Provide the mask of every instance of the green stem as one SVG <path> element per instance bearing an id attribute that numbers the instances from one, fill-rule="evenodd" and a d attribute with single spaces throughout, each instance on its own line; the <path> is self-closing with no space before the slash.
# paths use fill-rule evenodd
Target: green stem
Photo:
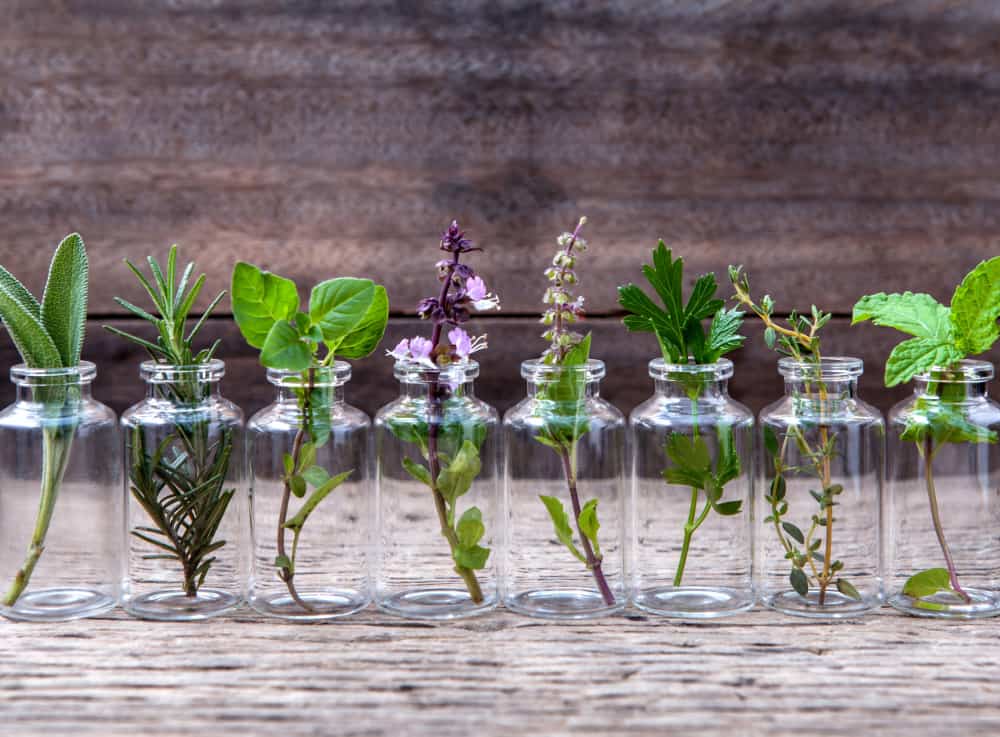
<path id="1" fill-rule="evenodd" d="M 944 534 L 943 526 L 940 516 L 939 507 L 933 473 L 933 438 L 928 434 L 924 450 L 919 446 L 924 462 L 925 479 L 933 525 L 948 571 L 951 588 L 967 603 L 971 602 L 971 598 L 959 583 L 957 570 Z"/>
<path id="2" fill-rule="evenodd" d="M 698 489 L 692 486 L 688 518 L 684 528 L 684 534 L 681 552 L 673 583 L 674 587 L 680 587 L 689 551 L 691 541 L 695 527 L 695 520 L 697 511 Z"/>
<path id="3" fill-rule="evenodd" d="M 54 513 L 55 505 L 61 483 L 69 460 L 75 427 L 68 428 L 43 428 L 43 453 L 41 491 L 36 522 L 28 548 L 25 560 L 4 597 L 3 604 L 9 607 L 13 606 L 27 587 L 34 569 L 44 550 L 45 539 Z"/>

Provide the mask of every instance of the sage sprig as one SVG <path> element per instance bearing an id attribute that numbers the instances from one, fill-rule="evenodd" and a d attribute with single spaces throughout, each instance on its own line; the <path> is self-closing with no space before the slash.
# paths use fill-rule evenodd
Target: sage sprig
<path id="1" fill-rule="evenodd" d="M 890 327 L 913 337 L 895 346 L 886 361 L 884 382 L 888 388 L 906 382 L 919 374 L 934 371 L 945 377 L 964 358 L 987 352 L 1000 336 L 1000 256 L 977 264 L 954 290 L 950 306 L 942 305 L 929 294 L 908 292 L 891 294 L 879 293 L 863 297 L 854 306 L 852 324 L 870 320 L 876 325 Z M 904 585 L 903 593 L 912 597 L 924 608 L 937 608 L 940 603 L 920 601 L 942 591 L 951 591 L 966 603 L 972 600 L 960 583 L 957 570 L 943 529 L 934 478 L 933 461 L 940 448 L 949 443 L 996 443 L 998 433 L 969 422 L 961 410 L 964 389 L 956 396 L 951 395 L 954 387 L 946 382 L 931 382 L 928 396 L 918 397 L 901 436 L 902 440 L 913 442 L 922 461 L 931 519 L 946 567 L 930 569 L 913 574 Z"/>
<path id="2" fill-rule="evenodd" d="M 659 306 L 639 286 L 632 284 L 619 287 L 619 304 L 629 313 L 622 321 L 630 332 L 651 332 L 655 334 L 665 363 L 704 365 L 715 363 L 725 354 L 741 347 L 746 338 L 740 334 L 744 313 L 736 309 L 726 309 L 723 300 L 716 298 L 717 284 L 714 274 L 704 274 L 697 279 L 686 302 L 683 296 L 683 258 L 674 259 L 671 251 L 661 239 L 652 253 L 653 263 L 642 268 L 644 275 L 663 305 Z M 717 458 L 712 458 L 705 440 L 701 437 L 698 419 L 698 399 L 704 384 L 703 376 L 686 372 L 675 372 L 672 377 L 684 383 L 693 414 L 692 435 L 672 432 L 667 435 L 664 451 L 671 464 L 662 474 L 667 483 L 691 487 L 691 495 L 688 516 L 683 528 L 682 546 L 673 582 L 674 586 L 681 586 L 693 536 L 712 511 L 724 517 L 742 513 L 742 500 L 722 501 L 725 485 L 738 477 L 742 471 L 739 457 L 734 448 L 732 426 L 718 427 L 719 451 Z M 702 322 L 709 317 L 711 321 L 707 333 Z"/>
<path id="3" fill-rule="evenodd" d="M 325 499 L 353 473 L 352 469 L 333 475 L 316 463 L 317 451 L 329 441 L 331 397 L 329 387 L 316 385 L 316 371 L 332 366 L 336 356 L 351 359 L 363 358 L 375 350 L 383 336 L 388 318 L 389 304 L 385 288 L 367 279 L 343 277 L 324 281 L 313 287 L 306 310 L 300 310 L 299 294 L 295 282 L 240 261 L 233 271 L 231 292 L 234 317 L 245 340 L 260 351 L 260 363 L 269 368 L 293 371 L 301 373 L 301 385 L 295 388 L 303 419 L 294 437 L 292 451 L 283 455 L 283 490 L 277 523 L 275 568 L 294 602 L 307 612 L 315 611 L 300 595 L 294 583 L 298 545 L 306 520 Z M 290 513 L 291 499 L 304 499 L 295 514 Z M 287 532 L 292 532 L 291 549 L 286 546 Z"/>
<path id="4" fill-rule="evenodd" d="M 0 316 L 25 364 L 30 368 L 43 369 L 76 368 L 79 364 L 85 332 L 89 279 L 88 260 L 83 240 L 79 234 L 73 233 L 62 240 L 53 256 L 41 303 L 8 271 L 0 265 Z M 64 407 L 79 400 L 77 391 L 67 383 L 49 385 L 39 393 L 47 417 L 43 424 L 42 475 L 38 511 L 24 561 L 2 599 L 4 606 L 13 607 L 28 585 L 33 572 L 45 548 L 45 541 L 70 455 L 77 423 L 60 416 Z"/>
<path id="5" fill-rule="evenodd" d="M 150 448 L 142 427 L 136 425 L 127 438 L 128 475 L 131 495 L 146 513 L 151 524 L 139 526 L 129 533 L 152 548 L 144 557 L 148 560 L 174 560 L 181 568 L 185 595 L 194 598 L 216 560 L 215 553 L 228 543 L 216 537 L 236 488 L 226 486 L 234 444 L 232 430 L 224 427 L 214 433 L 210 416 L 206 412 L 188 413 L 167 436 Z M 106 330 L 144 348 L 154 360 L 174 369 L 193 369 L 212 360 L 220 341 L 196 352 L 192 344 L 214 309 L 226 295 L 225 290 L 217 294 L 188 332 L 186 323 L 207 279 L 203 273 L 191 282 L 195 263 L 188 263 L 179 276 L 177 269 L 177 245 L 169 250 L 165 271 L 153 257 L 147 257 L 150 278 L 126 258 L 125 263 L 151 298 L 153 313 L 116 296 L 115 301 L 133 315 L 151 324 L 157 332 L 152 341 L 105 324 Z M 164 383 L 157 388 L 175 402 L 193 406 L 206 398 L 206 388 L 194 371 L 184 371 L 176 381 Z"/>

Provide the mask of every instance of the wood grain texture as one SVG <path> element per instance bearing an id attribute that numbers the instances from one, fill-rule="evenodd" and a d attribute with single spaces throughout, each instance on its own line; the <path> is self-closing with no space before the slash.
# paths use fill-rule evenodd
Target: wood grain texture
<path id="1" fill-rule="evenodd" d="M 131 621 L 122 615 L 55 626 L 0 623 L 0 698 L 6 731 L 19 737 L 65 734 L 101 736 L 214 734 L 220 737 L 251 734 L 438 737 L 530 735 L 732 735 L 792 737 L 808 734 L 854 737 L 858 734 L 951 737 L 992 737 L 1000 728 L 1000 670 L 995 621 L 961 624 L 910 619 L 885 611 L 854 621 L 825 625 L 758 612 L 715 623 L 685 624 L 631 614 L 582 625 L 547 624 L 501 612 L 449 625 L 406 623 L 371 612 L 329 625 L 305 626 L 267 621 L 246 612 L 208 623 L 170 624 Z"/>
<path id="2" fill-rule="evenodd" d="M 95 282 L 91 309 L 103 315 L 118 312 L 111 295 L 140 296 L 119 260 L 161 251 L 176 240 L 198 257 L 214 288 L 223 288 L 238 256 L 309 282 L 337 274 L 366 274 L 388 284 L 397 315 L 432 290 L 436 236 L 456 216 L 487 249 L 476 262 L 516 315 L 536 310 L 539 278 L 557 235 L 583 213 L 591 218 L 586 291 L 594 315 L 615 310 L 615 285 L 634 278 L 657 237 L 668 239 L 699 272 L 741 262 L 782 305 L 816 303 L 844 315 L 865 291 L 915 289 L 946 299 L 962 273 L 998 248 L 997 172 L 1000 165 L 1000 17 L 992 2 L 819 0 L 782 5 L 769 0 L 682 2 L 337 2 L 167 2 L 14 0 L 0 35 L 0 214 L 4 224 L 0 259 L 37 287 L 45 275 L 49 247 L 70 228 L 83 231 L 102 279 Z"/>

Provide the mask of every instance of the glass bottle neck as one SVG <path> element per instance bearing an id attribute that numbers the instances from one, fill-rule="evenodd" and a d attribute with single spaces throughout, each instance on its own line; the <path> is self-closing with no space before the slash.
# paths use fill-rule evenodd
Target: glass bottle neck
<path id="1" fill-rule="evenodd" d="M 470 398 L 475 396 L 473 381 L 469 381 L 455 385 L 449 384 L 444 381 L 435 382 L 427 381 L 400 381 L 400 396 L 409 399 L 428 399 L 432 390 L 436 388 L 441 399 L 465 397 Z"/>
<path id="2" fill-rule="evenodd" d="M 693 377 L 686 381 L 667 380 L 658 378 L 654 380 L 655 393 L 657 397 L 670 400 L 684 399 L 693 401 L 700 400 L 721 400 L 728 397 L 728 380 L 714 380 Z"/>
<path id="3" fill-rule="evenodd" d="M 527 383 L 527 394 L 529 398 L 542 399 L 547 399 L 544 393 L 546 388 L 552 385 L 551 381 L 535 382 L 529 380 Z M 584 396 L 587 398 L 595 398 L 600 396 L 600 380 L 584 381 Z"/>
<path id="4" fill-rule="evenodd" d="M 75 382 L 62 385 L 47 384 L 49 385 L 18 383 L 16 389 L 16 402 L 30 404 L 50 404 L 75 403 L 92 399 L 92 387 L 90 381 L 87 382 Z"/>
<path id="5" fill-rule="evenodd" d="M 301 401 L 301 396 L 302 389 L 291 386 L 284 385 L 278 387 L 276 401 L 282 405 L 287 405 L 298 407 Z M 336 405 L 343 404 L 345 400 L 345 386 L 342 384 L 335 386 L 320 386 L 314 388 L 313 392 L 321 392 L 326 400 L 332 405 Z"/>
<path id="6" fill-rule="evenodd" d="M 147 381 L 146 396 L 148 400 L 159 401 L 164 401 L 179 405 L 197 405 L 220 396 L 219 381 L 180 380 L 173 382 Z"/>
<path id="7" fill-rule="evenodd" d="M 914 395 L 918 397 L 930 398 L 957 402 L 983 400 L 988 396 L 988 380 L 966 382 L 946 381 L 923 377 L 915 377 L 914 382 Z"/>
<path id="8" fill-rule="evenodd" d="M 841 401 L 856 398 L 857 394 L 857 378 L 797 378 L 785 377 L 785 395 L 797 399 L 804 399 L 818 402 L 829 401 Z"/>

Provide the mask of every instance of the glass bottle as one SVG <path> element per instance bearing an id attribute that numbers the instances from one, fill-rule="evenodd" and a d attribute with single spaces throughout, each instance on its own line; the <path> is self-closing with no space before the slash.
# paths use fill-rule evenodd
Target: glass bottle
<path id="1" fill-rule="evenodd" d="M 380 410 L 375 419 L 377 520 L 376 603 L 384 611 L 414 619 L 452 619 L 484 612 L 496 607 L 500 533 L 497 411 L 474 396 L 473 383 L 479 372 L 478 362 L 470 361 L 434 369 L 402 360 L 395 365 L 395 376 L 400 383 L 401 396 Z"/>
<path id="2" fill-rule="evenodd" d="M 755 494 L 755 587 L 765 606 L 788 614 L 821 618 L 841 618 L 863 614 L 879 606 L 883 598 L 879 519 L 884 468 L 885 427 L 880 412 L 857 397 L 857 380 L 864 370 L 861 359 L 846 357 L 823 357 L 819 365 L 787 357 L 779 360 L 779 372 L 785 379 L 785 397 L 760 412 L 760 483 Z"/>
<path id="3" fill-rule="evenodd" d="M 92 398 L 91 385 L 96 375 L 95 364 L 83 361 L 75 368 L 35 369 L 18 364 L 10 372 L 16 387 L 16 401 L 0 413 L 0 577 L 0 613 L 13 620 L 58 621 L 98 615 L 115 607 L 120 589 L 120 447 L 115 413 Z"/>
<path id="4" fill-rule="evenodd" d="M 914 378 L 914 395 L 896 405 L 889 414 L 889 471 L 885 509 L 889 604 L 909 614 L 938 618 L 967 619 L 1000 615 L 998 580 L 1000 573 L 1000 475 L 1000 405 L 988 397 L 987 387 L 995 372 L 991 363 L 965 359 L 949 369 L 935 369 Z"/>
<path id="5" fill-rule="evenodd" d="M 370 569 L 371 495 L 369 444 L 371 422 L 365 413 L 345 402 L 345 387 L 352 375 L 351 365 L 337 360 L 332 366 L 318 368 L 306 373 L 272 369 L 267 370 L 268 381 L 277 388 L 276 401 L 253 416 L 248 429 L 253 551 L 248 593 L 249 605 L 262 614 L 296 620 L 317 620 L 343 617 L 365 608 L 371 601 Z M 305 424 L 305 391 L 311 387 L 309 412 L 323 413 L 325 420 L 313 421 L 315 436 L 310 436 Z M 285 483 L 297 448 L 300 460 L 296 472 L 305 481 L 298 490 Z M 280 555 L 288 557 L 293 575 L 289 582 L 278 563 Z"/>
<path id="6" fill-rule="evenodd" d="M 122 597 L 123 608 L 135 616 L 148 619 L 184 621 L 206 619 L 235 609 L 242 599 L 242 551 L 246 541 L 244 472 L 243 465 L 243 414 L 238 407 L 220 395 L 219 384 L 226 371 L 221 359 L 184 367 L 149 360 L 140 365 L 140 375 L 146 384 L 146 398 L 123 413 L 121 422 L 124 444 L 125 488 L 125 514 L 124 545 L 126 560 Z"/>
<path id="7" fill-rule="evenodd" d="M 728 395 L 728 380 L 733 374 L 733 362 L 724 358 L 713 364 L 669 364 L 659 357 L 648 364 L 655 386 L 655 394 L 630 414 L 632 464 L 631 599 L 636 606 L 651 613 L 675 617 L 708 618 L 738 613 L 753 607 L 751 526 L 753 413 Z"/>
<path id="8" fill-rule="evenodd" d="M 520 373 L 527 383 L 527 396 L 504 416 L 505 561 L 502 597 L 505 607 L 522 614 L 555 619 L 578 619 L 602 616 L 623 609 L 625 602 L 625 417 L 599 395 L 599 386 L 606 370 L 603 361 L 592 359 L 578 366 L 549 365 L 539 360 L 523 361 Z"/>

